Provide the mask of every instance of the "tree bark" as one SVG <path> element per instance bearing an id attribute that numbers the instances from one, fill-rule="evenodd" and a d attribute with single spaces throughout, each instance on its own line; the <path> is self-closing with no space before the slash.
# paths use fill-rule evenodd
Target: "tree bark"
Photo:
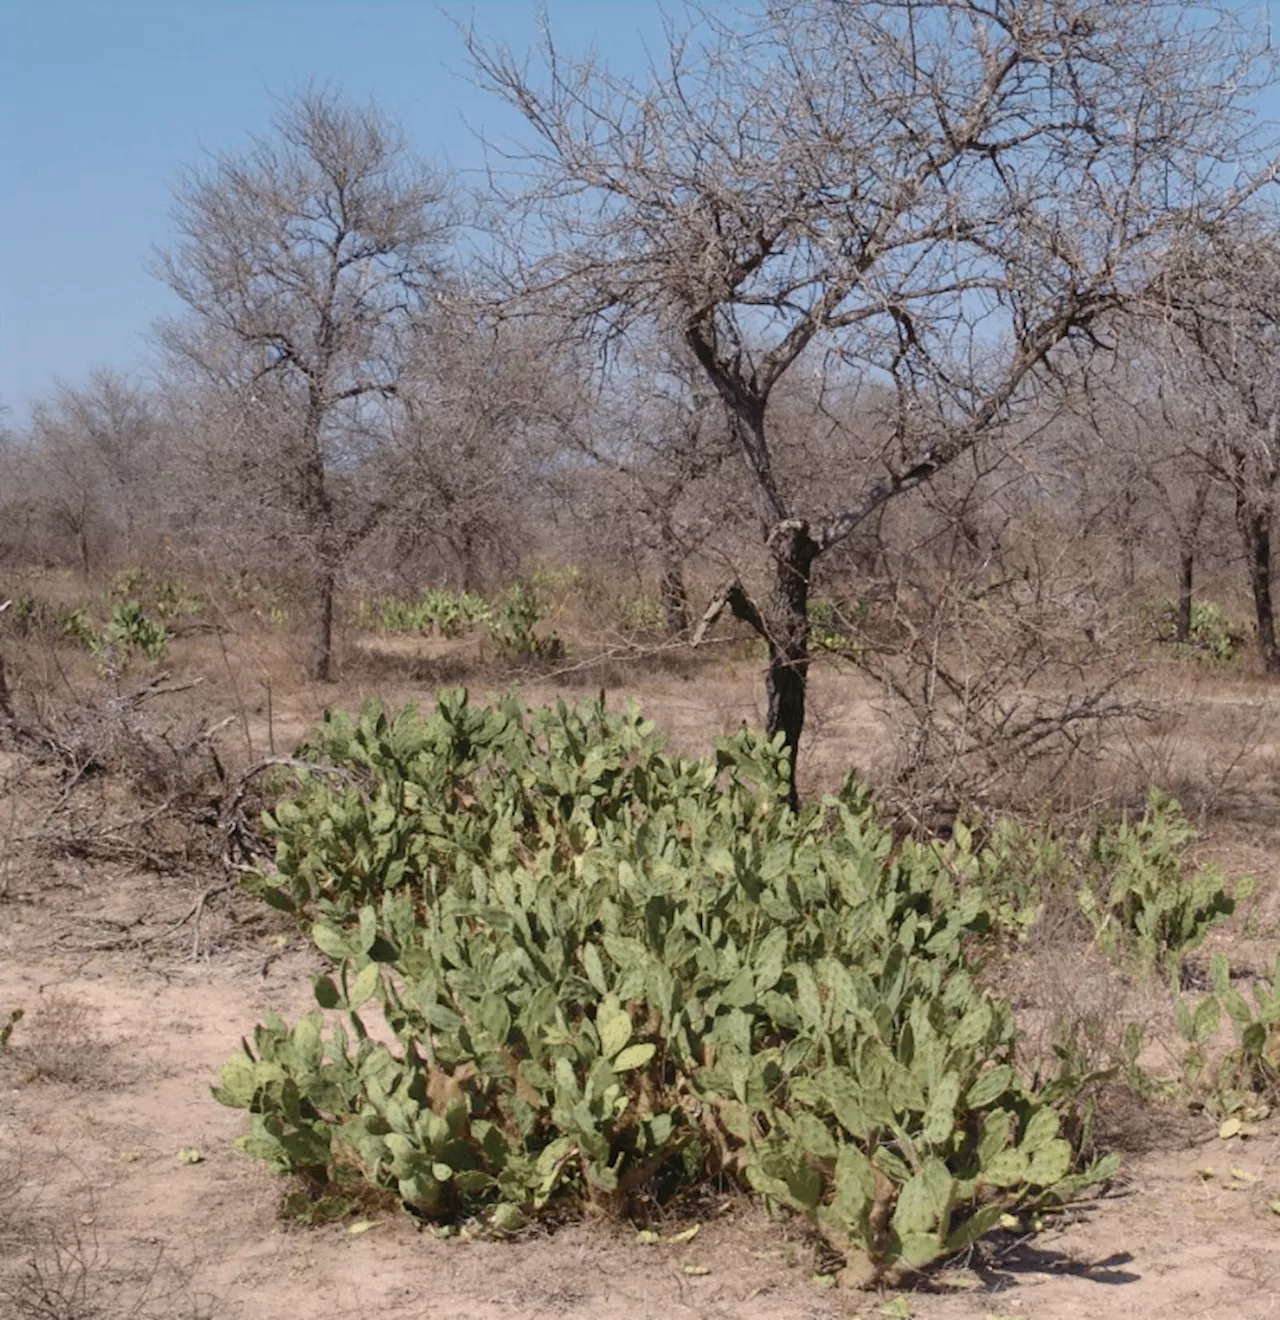
<path id="1" fill-rule="evenodd" d="M 1175 641 L 1184 644 L 1190 643 L 1192 627 L 1192 607 L 1195 553 L 1192 545 L 1185 543 L 1180 547 L 1179 558 L 1179 583 Z"/>
<path id="2" fill-rule="evenodd" d="M 766 682 L 767 707 L 766 730 L 770 736 L 782 732 L 789 752 L 789 804 L 795 811 L 799 805 L 797 783 L 798 749 L 806 715 L 807 677 L 810 664 L 808 602 L 812 564 L 822 548 L 810 535 L 808 524 L 798 520 L 786 520 L 777 524 L 768 538 L 775 562 L 775 580 L 766 619 L 769 666 Z"/>
<path id="3" fill-rule="evenodd" d="M 5 673 L 4 658 L 0 653 L 0 717 L 10 721 L 14 720 L 14 711 Z"/>
<path id="4" fill-rule="evenodd" d="M 462 591 L 472 593 L 478 591 L 480 581 L 478 568 L 477 557 L 472 533 L 468 530 L 464 534 L 462 540 L 461 562 L 462 566 Z"/>
<path id="5" fill-rule="evenodd" d="M 661 565 L 658 584 L 659 596 L 665 615 L 667 634 L 674 637 L 685 635 L 690 626 L 688 597 L 683 574 L 683 558 L 680 547 L 670 527 L 663 525 L 662 532 Z"/>
<path id="6" fill-rule="evenodd" d="M 312 378 L 302 437 L 303 457 L 301 507 L 310 536 L 313 578 L 310 626 L 311 641 L 306 675 L 313 681 L 328 682 L 331 677 L 333 600 L 337 558 L 333 511 L 327 480 L 321 432 L 326 410 L 326 401 L 322 387 Z M 328 372 L 329 359 L 326 353 L 321 364 L 322 372 Z M 328 319 L 326 315 L 326 338 L 328 334 Z"/>
<path id="7" fill-rule="evenodd" d="M 317 564 L 315 568 L 310 621 L 311 639 L 308 663 L 308 676 L 312 681 L 329 682 L 332 675 L 332 628 L 335 573 L 331 564 Z"/>
<path id="8" fill-rule="evenodd" d="M 1259 650 L 1268 674 L 1280 673 L 1280 651 L 1277 647 L 1271 584 L 1271 531 L 1272 515 L 1269 505 L 1263 508 L 1237 493 L 1237 520 L 1243 538 L 1251 590 L 1254 602 Z"/>
<path id="9" fill-rule="evenodd" d="M 659 597 L 665 613 L 666 630 L 669 636 L 676 637 L 684 635 L 689 629 L 688 597 L 683 578 L 682 566 L 678 564 L 667 564 L 661 571 L 659 579 Z"/>

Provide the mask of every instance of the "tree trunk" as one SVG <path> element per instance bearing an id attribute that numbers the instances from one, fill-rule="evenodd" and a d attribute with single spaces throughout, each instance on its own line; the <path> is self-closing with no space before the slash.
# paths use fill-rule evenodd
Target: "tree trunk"
<path id="1" fill-rule="evenodd" d="M 1185 644 L 1191 642 L 1192 624 L 1192 603 L 1195 555 L 1206 512 L 1213 473 L 1206 470 L 1200 474 L 1194 490 L 1194 496 L 1183 525 L 1179 529 L 1179 586 L 1176 641 Z M 1175 526 L 1179 522 L 1175 516 Z"/>
<path id="2" fill-rule="evenodd" d="M 1185 543 L 1180 547 L 1179 558 L 1179 584 L 1175 641 L 1184 644 L 1190 643 L 1192 626 L 1192 606 L 1194 571 L 1194 546 Z"/>
<path id="3" fill-rule="evenodd" d="M 799 742 L 804 727 L 809 662 L 809 636 L 808 601 L 811 567 L 821 547 L 810 537 L 807 523 L 790 519 L 775 526 L 768 541 L 775 560 L 775 581 L 767 617 L 767 639 L 770 657 L 766 685 L 768 703 L 766 729 L 770 736 L 782 731 L 790 756 L 788 801 L 793 810 L 798 809 L 797 771 Z"/>
<path id="4" fill-rule="evenodd" d="M 14 711 L 6 678 L 3 655 L 0 655 L 0 718 L 11 721 L 14 717 Z"/>
<path id="5" fill-rule="evenodd" d="M 669 523 L 663 518 L 660 528 L 660 569 L 658 587 L 660 601 L 664 610 L 667 634 L 674 637 L 685 635 L 690 627 L 688 596 L 683 575 L 684 553 L 678 539 Z"/>
<path id="6" fill-rule="evenodd" d="M 659 596 L 665 615 L 667 634 L 675 638 L 686 634 L 690 626 L 688 597 L 684 581 L 682 564 L 678 560 L 664 562 L 659 578 Z"/>
<path id="7" fill-rule="evenodd" d="M 1255 609 L 1259 650 L 1268 674 L 1280 673 L 1280 652 L 1277 647 L 1271 585 L 1271 530 L 1272 514 L 1269 504 L 1261 509 L 1252 501 L 1237 493 L 1237 518 L 1245 548 L 1247 566 Z"/>
<path id="8" fill-rule="evenodd" d="M 332 664 L 332 628 L 335 573 L 330 564 L 320 563 L 315 566 L 310 624 L 311 640 L 307 674 L 312 681 L 327 682 L 331 680 Z"/>
<path id="9" fill-rule="evenodd" d="M 327 682 L 331 679 L 333 599 L 337 564 L 339 559 L 332 504 L 328 487 L 321 433 L 326 407 L 324 393 L 314 378 L 311 384 L 302 438 L 303 463 L 300 508 L 308 530 L 312 560 L 309 566 L 313 575 L 310 625 L 311 639 L 306 675 L 313 681 Z M 327 355 L 321 366 L 327 372 Z"/>
<path id="10" fill-rule="evenodd" d="M 460 573 L 459 577 L 461 590 L 466 593 L 476 593 L 480 585 L 479 567 L 473 531 L 468 526 L 460 533 L 455 547 Z"/>

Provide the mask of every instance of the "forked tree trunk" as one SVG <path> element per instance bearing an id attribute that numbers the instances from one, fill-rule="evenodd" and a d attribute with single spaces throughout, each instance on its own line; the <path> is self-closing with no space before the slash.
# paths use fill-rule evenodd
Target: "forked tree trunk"
<path id="1" fill-rule="evenodd" d="M 766 732 L 771 735 L 782 732 L 790 755 L 788 801 L 794 811 L 799 806 L 797 783 L 798 748 L 805 721 L 808 670 L 810 665 L 808 602 L 812 565 L 821 549 L 809 534 L 808 524 L 794 519 L 779 523 L 768 538 L 775 562 L 775 580 L 766 619 L 769 666 L 766 682 L 767 706 Z"/>

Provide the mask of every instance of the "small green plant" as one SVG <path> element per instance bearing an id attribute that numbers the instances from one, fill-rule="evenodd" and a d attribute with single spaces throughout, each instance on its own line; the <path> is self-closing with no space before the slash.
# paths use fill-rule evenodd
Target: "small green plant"
<path id="1" fill-rule="evenodd" d="M 529 586 L 536 590 L 555 592 L 562 592 L 576 590 L 582 586 L 586 575 L 578 565 L 555 567 L 548 565 L 536 565 L 528 575 Z"/>
<path id="2" fill-rule="evenodd" d="M 1127 814 L 1100 816 L 1090 829 L 1073 839 L 1046 825 L 1032 826 L 1008 817 L 987 823 L 977 816 L 956 822 L 951 840 L 940 851 L 958 879 L 983 886 L 997 928 L 1021 941 L 1036 927 L 1050 893 L 1072 894 L 1093 929 L 1100 949 L 1147 974 L 1160 965 L 1176 969 L 1184 955 L 1202 942 L 1213 925 L 1227 918 L 1253 891 L 1253 880 L 1247 877 L 1230 884 L 1216 865 L 1190 871 L 1189 849 L 1197 837 L 1175 798 L 1153 791 L 1141 817 L 1131 822 Z"/>
<path id="3" fill-rule="evenodd" d="M 468 629 L 489 619 L 490 607 L 483 597 L 467 592 L 455 592 L 446 588 L 432 588 L 419 600 L 407 601 L 388 596 L 359 604 L 358 623 L 360 627 L 381 633 L 398 634 L 415 632 L 425 635 L 435 631 L 445 637 L 457 637 Z"/>
<path id="4" fill-rule="evenodd" d="M 1187 1082 L 1202 1091 L 1207 1109 L 1224 1117 L 1275 1099 L 1280 1092 L 1280 954 L 1270 977 L 1255 979 L 1252 985 L 1253 1006 L 1233 986 L 1228 958 L 1217 952 L 1210 959 L 1211 994 L 1192 1007 L 1180 996 L 1176 1006 L 1176 1024 L 1180 1035 L 1190 1046 L 1183 1061 Z M 1224 1012 L 1232 1024 L 1237 1043 L 1211 1068 L 1203 1047 L 1218 1031 Z"/>
<path id="5" fill-rule="evenodd" d="M 139 650 L 154 664 L 163 657 L 170 635 L 163 622 L 148 617 L 137 600 L 121 600 L 112 605 L 110 620 L 105 627 L 96 626 L 82 607 L 63 616 L 63 632 L 90 652 L 101 670 L 114 673 L 127 669 L 132 651 Z"/>
<path id="6" fill-rule="evenodd" d="M 147 572 L 143 567 L 135 566 L 118 571 L 113 577 L 108 587 L 108 598 L 122 600 L 138 595 L 138 589 L 147 579 Z"/>
<path id="7" fill-rule="evenodd" d="M 91 622 L 85 609 L 80 608 L 62 615 L 62 629 L 65 636 L 77 642 L 96 656 L 103 649 L 104 641 L 102 632 Z"/>
<path id="8" fill-rule="evenodd" d="M 1239 662 L 1247 640 L 1244 632 L 1230 623 L 1219 606 L 1212 602 L 1193 601 L 1191 606 L 1189 639 L 1185 642 L 1177 642 L 1178 602 L 1166 599 L 1151 610 L 1158 640 L 1175 644 L 1179 653 L 1216 665 L 1229 666 Z"/>
<path id="9" fill-rule="evenodd" d="M 144 613 L 142 605 L 135 599 L 119 600 L 113 605 L 111 620 L 105 635 L 106 642 L 126 653 L 135 648 L 141 650 L 151 662 L 156 663 L 162 658 L 170 635 L 163 621 L 150 618 Z"/>
<path id="10" fill-rule="evenodd" d="M 186 587 L 178 581 L 160 580 L 155 583 L 152 592 L 154 611 L 163 624 L 178 619 L 199 615 L 203 612 L 205 603 L 201 597 L 188 591 Z"/>
<path id="11" fill-rule="evenodd" d="M 1086 874 L 1077 895 L 1080 908 L 1093 928 L 1099 946 L 1110 955 L 1126 957 L 1146 972 L 1161 964 L 1175 972 L 1185 954 L 1200 945 L 1212 927 L 1232 914 L 1237 903 L 1252 894 L 1255 883 L 1247 877 L 1237 881 L 1231 890 L 1220 868 L 1213 864 L 1187 874 L 1187 851 L 1198 835 L 1185 818 L 1178 801 L 1154 790 L 1142 816 L 1131 824 L 1126 814 L 1117 821 L 1105 821 L 1081 842 Z"/>
<path id="12" fill-rule="evenodd" d="M 24 1016 L 24 1010 L 20 1009 L 10 1010 L 6 1022 L 0 1029 L 0 1050 L 6 1048 L 16 1025 Z"/>
<path id="13" fill-rule="evenodd" d="M 554 632 L 541 637 L 534 629 L 543 617 L 535 590 L 530 585 L 519 583 L 496 601 L 486 622 L 498 658 L 510 664 L 538 659 L 553 660 L 564 654 L 563 643 Z"/>
<path id="14" fill-rule="evenodd" d="M 853 635 L 852 624 L 865 621 L 868 616 L 867 606 L 843 607 L 829 599 L 817 598 L 809 601 L 808 612 L 810 627 L 810 639 L 814 649 L 847 655 L 859 649 Z"/>
<path id="15" fill-rule="evenodd" d="M 227 578 L 225 588 L 227 596 L 234 605 L 248 611 L 260 621 L 265 620 L 279 626 L 286 624 L 291 616 L 287 595 L 283 588 L 267 584 L 250 577 L 245 570 Z"/>
<path id="16" fill-rule="evenodd" d="M 617 611 L 625 628 L 646 632 L 655 632 L 665 629 L 667 618 L 666 611 L 660 599 L 643 593 L 620 597 L 617 602 Z"/>
<path id="17" fill-rule="evenodd" d="M 959 879 L 980 885 L 990 905 L 994 923 L 999 930 L 1021 942 L 1042 918 L 1046 892 L 1076 874 L 1069 841 L 1047 825 L 1033 829 L 1012 818 L 999 818 L 988 828 L 976 814 L 968 821 L 956 820 L 950 841 L 942 847 L 942 856 Z"/>
<path id="18" fill-rule="evenodd" d="M 1073 1107 L 1081 1079 L 1062 1073 L 1044 1088 L 1028 1084 L 1015 1066 L 1012 1011 L 975 979 L 971 938 L 992 924 L 979 885 L 960 887 L 932 844 L 896 842 L 857 783 L 796 814 L 786 804 L 789 765 L 782 741 L 743 731 L 697 761 L 668 755 L 635 709 L 613 715 L 600 703 L 525 711 L 513 699 L 483 708 L 452 691 L 426 719 L 410 708 L 392 719 L 370 702 L 358 718 L 334 714 L 300 752 L 317 763 L 263 821 L 276 846 L 276 867 L 252 888 L 305 923 L 335 970 L 314 980 L 317 1009 L 291 1026 L 272 1016 L 224 1067 L 216 1098 L 251 1115 L 242 1150 L 325 1188 L 354 1168 L 421 1217 L 448 1222 L 476 1218 L 503 1233 L 565 1202 L 621 1213 L 709 1179 L 732 1180 L 864 1252 L 877 1275 L 964 1250 L 1003 1214 L 1058 1205 L 1110 1175 L 1115 1160 L 1077 1161 Z M 369 1033 L 366 1014 L 382 1013 L 391 1037 Z"/>
<path id="19" fill-rule="evenodd" d="M 97 623 L 86 606 L 62 615 L 62 632 L 91 652 L 103 672 L 117 673 L 127 668 L 133 652 L 140 651 L 153 664 L 162 659 L 171 636 L 167 623 L 184 614 L 198 612 L 203 604 L 178 584 L 165 581 L 153 582 L 145 569 L 134 567 L 117 572 L 110 584 L 101 607 L 107 616 L 104 623 Z"/>

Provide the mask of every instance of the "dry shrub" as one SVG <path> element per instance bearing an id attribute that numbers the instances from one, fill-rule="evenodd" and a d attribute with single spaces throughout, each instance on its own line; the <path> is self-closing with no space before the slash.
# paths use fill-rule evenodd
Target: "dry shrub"
<path id="1" fill-rule="evenodd" d="M 165 874 L 210 863 L 220 857 L 220 809 L 229 781 L 215 739 L 233 720 L 213 722 L 184 705 L 200 680 L 175 683 L 163 672 L 131 688 L 96 686 L 86 696 L 48 691 L 25 696 L 7 730 L 8 741 L 32 764 L 53 769 L 56 779 L 52 800 L 17 832 L 12 843 L 37 855 L 128 861 Z"/>
<path id="2" fill-rule="evenodd" d="M 98 1035 L 97 1026 L 100 1015 L 98 1009 L 78 995 L 55 990 L 26 1014 L 10 1045 L 8 1055 L 25 1080 L 58 1083 L 73 1086 L 102 1086 L 108 1079 L 109 1048 Z"/>
<path id="3" fill-rule="evenodd" d="M 192 1288 L 198 1270 L 194 1259 L 181 1259 L 165 1245 L 151 1248 L 145 1258 L 128 1264 L 117 1264 L 102 1244 L 96 1226 L 96 1214 L 69 1212 L 61 1221 L 48 1226 L 19 1269 L 0 1285 L 0 1298 L 13 1320 L 211 1320 L 215 1313 L 215 1299 Z"/>
<path id="4" fill-rule="evenodd" d="M 1151 720 L 1158 708 L 1132 691 L 1139 669 L 1140 646 L 1113 596 L 1088 564 L 1069 561 L 1064 554 L 1045 562 L 1035 553 L 1007 556 L 998 546 L 985 555 L 956 555 L 942 567 L 922 557 L 904 557 L 877 601 L 856 612 L 835 610 L 836 648 L 879 686 L 897 755 L 882 790 L 884 798 L 918 829 L 938 828 L 964 807 L 999 808 L 1037 812 L 1079 809 L 1106 796 L 1099 770 L 1109 755 L 1109 731 Z"/>
<path id="5" fill-rule="evenodd" d="M 11 1132 L 0 1135 L 0 1259 L 11 1258 L 21 1240 L 29 1215 L 28 1198 L 25 1179 L 26 1172 L 24 1154 Z"/>
<path id="6" fill-rule="evenodd" d="M 1162 1037 L 1172 1018 L 1169 992 L 1160 982 L 1138 982 L 1126 976 L 1087 941 L 1029 940 L 1026 951 L 997 967 L 1001 990 L 1011 997 L 1019 1030 L 1019 1055 L 1024 1071 L 1047 1079 L 1061 1072 L 1108 1074 L 1089 1086 L 1085 1099 L 1091 1115 L 1092 1147 L 1137 1153 L 1191 1139 L 1196 1129 L 1195 1118 L 1183 1109 L 1159 1104 L 1150 1091 L 1151 1074 L 1140 1078 L 1132 1064 L 1138 1063 L 1159 1075 L 1177 1067 L 1176 1054 L 1131 1059 L 1125 1034 L 1135 1027 L 1146 1041 Z"/>
<path id="7" fill-rule="evenodd" d="M 1216 814 L 1257 820 L 1274 796 L 1276 762 L 1274 709 L 1265 692 L 1258 692 L 1254 684 L 1198 671 L 1186 662 L 1170 661 L 1146 678 L 1144 685 L 1159 694 L 1159 715 L 1140 726 L 1125 727 L 1114 743 L 1113 777 L 1118 795 L 1136 800 L 1154 783 L 1179 798 L 1189 814 L 1203 822 Z"/>
<path id="8" fill-rule="evenodd" d="M 431 654 L 413 639 L 375 637 L 362 639 L 344 652 L 341 666 L 344 679 L 375 685 L 388 682 L 410 682 L 431 688 L 483 682 L 489 676 L 489 668 L 474 652 L 474 647 L 456 646 L 440 653 Z"/>

